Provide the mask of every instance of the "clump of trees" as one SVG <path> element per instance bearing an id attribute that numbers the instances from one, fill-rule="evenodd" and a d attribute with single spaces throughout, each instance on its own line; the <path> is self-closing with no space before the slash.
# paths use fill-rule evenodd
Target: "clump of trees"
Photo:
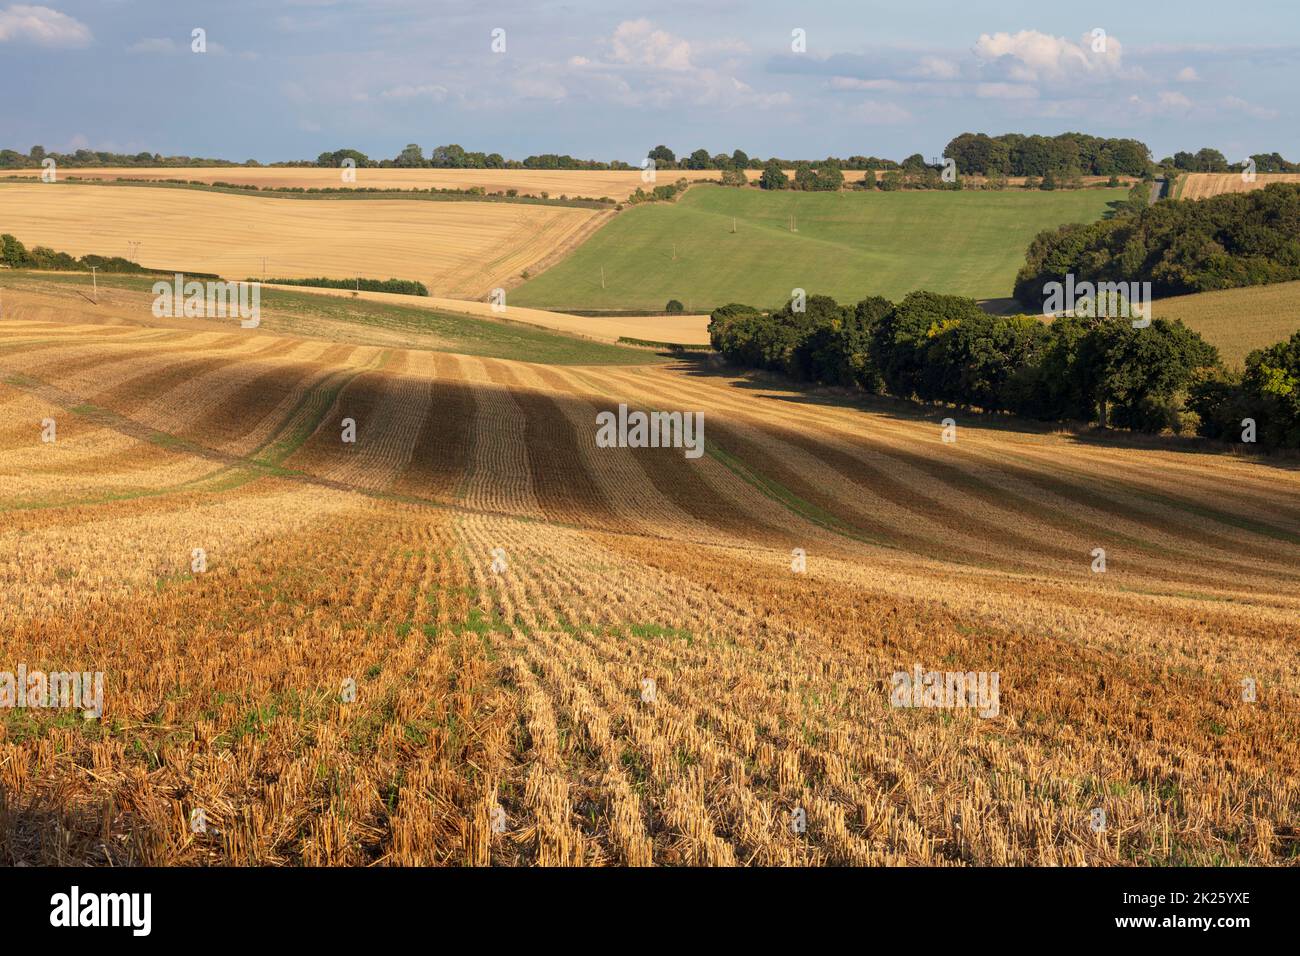
<path id="1" fill-rule="evenodd" d="M 1052 137 L 1011 133 L 995 136 L 967 132 L 956 136 L 945 148 L 944 155 L 955 160 L 958 168 L 964 174 L 1027 176 L 1042 178 L 1050 174 L 1056 180 L 1072 180 L 1085 175 L 1145 176 L 1151 167 L 1150 148 L 1136 139 L 1104 138 L 1075 132 L 1068 132 Z"/>
<path id="2" fill-rule="evenodd" d="M 895 303 L 876 296 L 845 306 L 827 296 L 812 295 L 799 310 L 794 299 L 772 313 L 737 303 L 713 311 L 709 327 L 712 346 L 733 364 L 783 373 L 803 381 L 861 388 L 869 392 L 990 411 L 1004 411 L 1044 420 L 1081 420 L 1150 432 L 1187 430 L 1198 424 L 1186 402 L 1191 386 L 1221 369 L 1216 350 L 1184 325 L 1156 318 L 1147 328 L 1133 328 L 1131 321 L 1070 316 L 1048 324 L 1028 315 L 988 315 L 970 298 L 919 291 Z M 1300 361 L 1300 335 L 1295 358 Z"/>
<path id="3" fill-rule="evenodd" d="M 100 272 L 111 273 L 148 273 L 154 271 L 145 269 L 137 263 L 121 257 L 108 257 L 90 254 L 78 258 L 40 245 L 28 250 L 23 243 L 11 234 L 0 235 L 0 265 L 15 269 L 30 269 L 50 271 L 88 271 L 93 267 Z"/>
<path id="4" fill-rule="evenodd" d="M 1154 296 L 1166 296 L 1300 279 L 1300 184 L 1277 183 L 1252 192 L 1227 194 L 1196 201 L 1164 201 L 1148 207 L 1136 194 L 1125 214 L 1088 224 L 1069 224 L 1040 233 L 1031 244 L 1015 284 L 1014 297 L 1030 311 L 1041 311 L 1048 282 L 1064 282 L 1066 274 L 1073 274 L 1076 282 L 1151 281 Z"/>
<path id="5" fill-rule="evenodd" d="M 671 201 L 690 186 L 690 182 L 684 178 L 670 184 L 657 185 L 648 191 L 638 187 L 635 191 L 625 202 L 630 205 L 648 202 L 663 201 Z"/>
<path id="6" fill-rule="evenodd" d="M 1200 418 L 1199 434 L 1227 441 L 1247 441 L 1252 439 L 1263 448 L 1300 448 L 1300 332 L 1296 332 L 1290 339 L 1250 353 L 1241 372 L 1212 369 L 1198 377 L 1191 387 L 1187 404 Z"/>

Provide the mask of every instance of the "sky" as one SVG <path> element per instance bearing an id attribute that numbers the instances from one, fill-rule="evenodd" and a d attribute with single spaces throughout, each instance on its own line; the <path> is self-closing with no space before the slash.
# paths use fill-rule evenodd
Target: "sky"
<path id="1" fill-rule="evenodd" d="M 832 155 L 937 156 L 958 132 L 1084 133 L 1140 138 L 1159 160 L 1179 149 L 1217 148 L 1231 161 L 1271 150 L 1300 161 L 1300 2 L 1267 0 L 1237 5 L 1186 0 L 1176 6 L 1103 0 L 1081 3 L 834 0 L 692 0 L 634 4 L 617 0 L 520 0 L 502 3 L 431 0 L 64 0 L 23 4 L 0 2 L 0 148 L 92 149 L 260 160 L 314 159 L 321 152 L 350 146 L 376 158 L 393 157 L 409 142 L 429 149 L 448 142 L 517 159 L 544 151 L 638 164 L 652 146 L 810 159 Z M 204 30 L 205 52 L 195 52 L 194 30 Z"/>

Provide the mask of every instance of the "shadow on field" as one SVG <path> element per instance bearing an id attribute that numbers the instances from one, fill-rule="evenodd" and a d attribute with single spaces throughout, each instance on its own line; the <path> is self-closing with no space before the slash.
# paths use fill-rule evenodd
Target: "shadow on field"
<path id="1" fill-rule="evenodd" d="M 1043 422 L 1002 413 L 986 413 L 974 408 L 934 405 L 886 396 L 871 395 L 844 387 L 808 386 L 772 373 L 727 366 L 715 352 L 700 356 L 680 353 L 668 356 L 676 361 L 670 368 L 689 376 L 717 380 L 727 379 L 732 387 L 761 394 L 765 398 L 799 405 L 853 409 L 906 422 L 929 422 L 938 427 L 943 418 L 953 417 L 958 423 L 993 431 L 1034 435 L 1059 435 L 1078 445 L 1110 449 L 1134 449 L 1198 454 L 1223 454 L 1247 459 L 1265 466 L 1293 472 L 1300 471 L 1300 455 L 1290 452 L 1246 453 L 1238 446 L 1195 436 L 1153 435 L 1104 428 L 1081 422 Z"/>

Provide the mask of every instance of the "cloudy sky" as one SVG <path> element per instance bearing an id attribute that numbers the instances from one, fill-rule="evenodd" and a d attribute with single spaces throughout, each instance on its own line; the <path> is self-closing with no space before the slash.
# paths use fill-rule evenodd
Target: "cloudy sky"
<path id="1" fill-rule="evenodd" d="M 20 5 L 0 2 L 0 147 L 164 152 L 266 161 L 314 156 L 347 145 L 377 157 L 393 156 L 409 141 L 426 147 L 451 142 L 516 158 L 545 151 L 637 163 L 651 145 L 787 156 L 936 154 L 961 131 L 1054 133 L 1070 130 L 1143 139 L 1159 158 L 1178 149 L 1219 148 L 1231 159 L 1272 149 L 1299 161 L 1300 5 L 1294 0 L 1264 0 L 1238 5 L 1187 0 L 1177 7 L 1105 0 L 1074 4 L 1019 0 L 870 3 L 865 0 L 717 0 L 636 4 L 614 0 L 520 0 L 502 3 L 425 0 L 58 0 Z M 194 29 L 206 30 L 207 53 L 191 52 Z"/>

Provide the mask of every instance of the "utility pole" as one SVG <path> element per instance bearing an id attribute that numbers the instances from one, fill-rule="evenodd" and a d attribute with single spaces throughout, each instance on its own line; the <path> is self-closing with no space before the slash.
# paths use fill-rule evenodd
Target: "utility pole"
<path id="1" fill-rule="evenodd" d="M 601 287 L 603 291 L 606 287 L 605 282 L 605 272 L 603 266 L 601 266 Z"/>
<path id="2" fill-rule="evenodd" d="M 97 267 L 92 265 L 91 267 L 92 271 L 92 279 L 94 291 L 94 301 L 97 305 Z"/>
<path id="3" fill-rule="evenodd" d="M 732 235 L 736 233 L 736 218 L 737 217 L 733 216 L 733 222 L 731 231 Z"/>
<path id="4" fill-rule="evenodd" d="M 676 244 L 674 241 L 673 246 L 672 261 L 676 261 L 677 257 L 676 248 Z"/>
<path id="5" fill-rule="evenodd" d="M 262 258 L 262 281 L 265 282 L 266 276 L 266 258 L 264 255 Z"/>

